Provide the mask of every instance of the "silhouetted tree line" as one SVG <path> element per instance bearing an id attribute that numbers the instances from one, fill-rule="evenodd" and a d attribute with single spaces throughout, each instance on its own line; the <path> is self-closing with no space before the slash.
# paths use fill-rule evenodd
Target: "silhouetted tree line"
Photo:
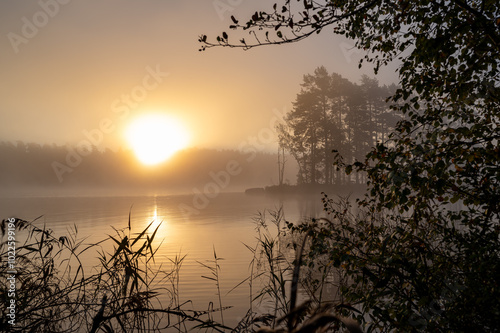
<path id="1" fill-rule="evenodd" d="M 343 184 L 352 182 L 361 183 L 365 181 L 362 174 L 356 173 L 353 180 L 334 166 L 334 160 L 337 156 L 331 152 L 336 150 L 347 164 L 358 160 L 363 160 L 368 151 L 379 142 L 385 141 L 400 118 L 391 110 L 386 102 L 387 97 L 392 95 L 397 89 L 396 85 L 380 86 L 377 80 L 363 74 L 360 84 L 353 83 L 336 73 L 329 74 L 325 67 L 319 67 L 311 74 L 305 75 L 292 109 L 285 118 L 285 123 L 279 126 L 280 143 L 295 159 L 300 167 L 296 181 L 300 184 Z"/>
<path id="2" fill-rule="evenodd" d="M 143 187 L 182 190 L 190 190 L 211 180 L 210 172 L 216 173 L 221 170 L 225 170 L 229 161 L 235 161 L 241 172 L 231 178 L 228 188 L 233 187 L 263 186 L 278 182 L 277 163 L 277 158 L 275 154 L 263 153 L 247 154 L 234 150 L 223 150 L 192 148 L 180 151 L 163 164 L 152 167 L 147 167 L 140 164 L 131 151 L 123 150 L 113 151 L 109 149 L 100 149 L 93 147 L 82 157 L 80 163 L 67 164 L 68 153 L 76 151 L 72 147 L 61 145 L 43 145 L 19 141 L 15 143 L 9 142 L 0 142 L 0 187 L 5 188 L 20 186 L 46 186 L 65 187 L 70 186 L 139 188 Z M 61 174 L 59 179 L 53 164 L 64 165 L 69 171 Z M 286 177 L 293 178 L 296 171 L 291 167 Z"/>

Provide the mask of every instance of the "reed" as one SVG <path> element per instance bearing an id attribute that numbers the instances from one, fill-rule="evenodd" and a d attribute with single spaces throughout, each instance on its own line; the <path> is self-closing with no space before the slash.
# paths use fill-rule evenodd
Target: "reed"
<path id="1" fill-rule="evenodd" d="M 152 229 L 153 222 L 138 232 L 133 232 L 130 216 L 127 227 L 97 242 L 86 244 L 84 239 L 79 239 L 77 226 L 68 231 L 68 235 L 57 237 L 49 228 L 37 226 L 37 220 L 31 221 L 15 219 L 15 230 L 18 243 L 16 247 L 16 264 L 19 268 L 16 275 L 16 326 L 9 325 L 7 316 L 1 316 L 0 325 L 3 331 L 28 332 L 157 332 L 170 328 L 184 331 L 188 330 L 184 324 L 188 321 L 217 332 L 224 332 L 231 329 L 211 319 L 213 310 L 198 311 L 183 309 L 179 294 L 179 279 L 181 266 L 185 256 L 178 256 L 172 260 L 173 268 L 169 271 L 154 262 L 159 246 L 153 246 L 159 228 Z M 3 258 L 7 258 L 8 246 L 6 229 L 9 220 L 3 220 L 0 226 L 1 233 L 0 252 L 1 262 L 0 271 L 2 278 L 6 278 L 10 268 Z M 89 272 L 79 259 L 83 256 L 94 256 L 97 252 L 99 264 Z M 158 297 L 165 292 L 171 295 L 171 305 L 164 307 Z M 0 287 L 0 299 L 7 299 L 8 291 L 7 286 L 3 283 Z M 172 288 L 166 291 L 164 282 L 170 278 Z M 6 302 L 0 302 L 0 311 L 6 314 Z"/>
<path id="2" fill-rule="evenodd" d="M 360 325 L 356 320 L 342 316 L 338 313 L 338 304 L 333 302 L 322 302 L 321 297 L 315 297 L 315 293 L 306 287 L 310 280 L 301 276 L 301 271 L 305 268 L 303 258 L 308 249 L 308 234 L 292 235 L 284 226 L 286 225 L 282 208 L 267 212 L 270 216 L 269 222 L 265 211 L 259 214 L 255 219 L 257 239 L 255 246 L 245 245 L 252 252 L 253 258 L 249 266 L 250 276 L 238 285 L 248 282 L 250 295 L 250 309 L 234 330 L 238 332 L 269 332 L 274 333 L 283 332 L 323 332 L 327 330 L 335 332 L 340 331 L 342 325 L 350 332 L 362 332 Z M 321 296 L 323 286 L 327 283 L 326 275 L 330 273 L 324 266 L 321 271 L 323 277 L 315 290 L 320 290 Z M 258 290 L 254 296 L 253 291 Z"/>
<path id="3" fill-rule="evenodd" d="M 287 231 L 283 211 L 280 207 L 275 211 L 260 213 L 254 220 L 257 238 L 253 246 L 245 245 L 254 255 L 249 265 L 249 276 L 228 292 L 247 284 L 249 288 L 249 310 L 243 319 L 233 328 L 225 325 L 224 312 L 228 307 L 223 304 L 221 281 L 221 259 L 213 246 L 213 259 L 198 263 L 211 273 L 202 277 L 215 283 L 217 306 L 210 303 L 208 310 L 185 309 L 190 300 L 183 302 L 180 293 L 181 268 L 187 256 L 180 253 L 169 259 L 170 267 L 164 267 L 155 257 L 161 244 L 155 246 L 159 225 L 153 228 L 153 222 L 141 230 L 134 231 L 130 212 L 126 228 L 114 229 L 114 233 L 99 241 L 87 244 L 85 239 L 79 239 L 76 225 L 64 236 L 58 237 L 49 229 L 37 226 L 37 221 L 16 220 L 16 232 L 23 235 L 23 243 L 17 247 L 18 266 L 22 267 L 17 276 L 19 287 L 16 299 L 19 310 L 16 314 L 16 329 L 28 332 L 44 331 L 51 332 L 158 332 L 168 329 L 184 332 L 200 329 L 216 332 L 318 332 L 328 328 L 336 330 L 343 324 L 351 332 L 362 332 L 355 321 L 339 315 L 335 306 L 315 296 L 318 289 L 322 291 L 327 279 L 325 270 L 317 288 L 306 288 L 310 281 L 308 275 L 301 274 L 305 268 L 303 258 L 308 248 L 308 234 L 293 234 Z M 99 264 L 89 271 L 79 259 L 83 256 L 94 256 L 96 252 Z M 5 258 L 7 241 L 1 241 L 0 246 L 1 258 Z M 1 261 L 1 276 L 7 275 L 7 262 Z M 160 295 L 170 295 L 168 304 L 162 305 Z M 2 238 L 6 237 L 6 219 L 1 223 Z M 0 297 L 6 298 L 8 290 L 0 285 Z M 12 330 L 3 317 L 1 327 Z M 5 303 L 1 303 L 0 310 L 6 312 Z M 220 321 L 214 319 L 214 314 L 218 314 Z"/>
<path id="4" fill-rule="evenodd" d="M 202 278 L 204 278 L 215 282 L 216 291 L 218 299 L 219 308 L 218 308 L 220 315 L 222 325 L 224 325 L 223 309 L 221 292 L 220 283 L 220 272 L 221 268 L 218 262 L 225 259 L 218 257 L 214 245 L 213 250 L 213 260 L 208 261 L 209 265 L 198 261 L 198 263 L 209 270 L 211 274 L 210 276 L 203 275 Z"/>

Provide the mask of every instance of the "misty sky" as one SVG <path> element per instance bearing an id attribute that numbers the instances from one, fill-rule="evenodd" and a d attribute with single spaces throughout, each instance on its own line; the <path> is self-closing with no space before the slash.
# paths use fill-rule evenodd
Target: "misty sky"
<path id="1" fill-rule="evenodd" d="M 289 110 L 292 102 L 299 91 L 303 75 L 314 71 L 316 67 L 323 65 L 331 72 L 336 72 L 357 83 L 363 73 L 374 76 L 370 66 L 358 71 L 358 60 L 363 56 L 361 52 L 348 52 L 347 46 L 354 44 L 325 30 L 322 34 L 297 44 L 258 48 L 248 51 L 220 48 L 199 52 L 198 35 L 205 34 L 212 38 L 223 31 L 229 31 L 230 15 L 246 20 L 249 14 L 257 9 L 269 9 L 273 5 L 270 1 L 186 0 L 105 1 L 99 0 L 42 0 L 38 1 L 0 1 L 0 140 L 19 140 L 42 143 L 74 144 L 85 138 L 83 133 L 99 127 L 103 119 L 112 120 L 114 129 L 104 135 L 103 145 L 114 149 L 126 146 L 123 137 L 123 128 L 137 115 L 145 112 L 158 111 L 173 115 L 183 122 L 191 134 L 191 145 L 200 147 L 235 148 L 270 125 L 274 109 Z M 378 78 L 383 85 L 397 81 L 394 66 L 383 71 Z M 233 10 L 219 13 L 215 7 L 224 3 Z M 134 100 L 129 97 L 134 90 L 138 99 Z"/>

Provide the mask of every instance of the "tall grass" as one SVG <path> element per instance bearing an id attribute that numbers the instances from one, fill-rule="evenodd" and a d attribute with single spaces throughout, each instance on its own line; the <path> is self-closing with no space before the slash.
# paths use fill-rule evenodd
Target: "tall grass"
<path id="1" fill-rule="evenodd" d="M 336 307 L 339 303 L 332 298 L 327 301 L 323 301 L 324 289 L 328 284 L 332 283 L 334 271 L 329 263 L 323 263 L 318 267 L 304 266 L 303 257 L 308 244 L 308 237 L 307 233 L 301 238 L 287 232 L 283 209 L 279 208 L 274 211 L 268 211 L 269 219 L 265 212 L 259 214 L 254 220 L 256 227 L 256 242 L 254 246 L 245 245 L 253 255 L 249 268 L 250 273 L 248 278 L 241 282 L 238 286 L 246 282 L 249 286 L 250 302 L 249 311 L 236 327 L 234 331 L 241 332 L 309 332 L 341 331 L 341 325 L 349 331 L 358 333 L 363 331 L 355 320 L 338 315 Z M 314 287 L 310 287 L 311 277 L 318 274 L 321 276 Z M 309 273 L 301 277 L 303 270 Z M 321 259 L 316 261 L 321 264 Z"/>
<path id="2" fill-rule="evenodd" d="M 215 282 L 216 290 L 218 298 L 219 311 L 222 325 L 224 325 L 224 321 L 223 312 L 224 309 L 222 303 L 222 299 L 220 285 L 220 272 L 221 268 L 218 262 L 225 259 L 218 257 L 214 246 L 213 248 L 213 260 L 209 260 L 209 265 L 198 261 L 198 263 L 209 270 L 211 274 L 210 276 L 203 275 L 202 278 L 204 278 Z"/>
<path id="3" fill-rule="evenodd" d="M 133 232 L 129 215 L 128 226 L 121 230 L 115 229 L 115 234 L 97 242 L 86 244 L 84 239 L 78 239 L 78 231 L 76 226 L 65 236 L 58 237 L 49 229 L 36 226 L 36 220 L 30 222 L 20 219 L 15 220 L 17 240 L 16 256 L 18 271 L 16 275 L 17 285 L 15 300 L 16 304 L 16 326 L 9 325 L 6 316 L 0 316 L 0 326 L 4 331 L 43 332 L 157 332 L 170 328 L 186 331 L 185 321 L 196 323 L 200 327 L 209 328 L 214 331 L 223 332 L 230 329 L 211 319 L 211 311 L 196 311 L 183 309 L 179 297 L 178 289 L 180 268 L 185 257 L 178 257 L 173 260 L 174 267 L 169 271 L 155 264 L 155 255 L 159 247 L 152 246 L 159 228 L 151 229 L 152 223 L 138 232 Z M 6 226 L 9 220 L 3 220 L 0 226 L 2 233 L 2 240 L 0 244 L 0 271 L 2 279 L 6 279 L 9 269 L 6 261 L 7 255 Z M 80 260 L 81 256 L 94 256 L 97 252 L 99 264 L 89 273 Z M 161 304 L 160 295 L 166 293 L 172 295 L 170 304 L 166 306 Z M 7 300 L 8 290 L 3 282 L 0 286 L 0 299 Z M 3 300 L 0 304 L 0 312 L 6 313 L 7 303 Z M 165 285 L 169 278 L 173 288 L 166 290 Z M 105 245 L 113 250 L 105 250 Z"/>
<path id="4" fill-rule="evenodd" d="M 0 320 L 0 327 L 7 331 L 40 332 L 159 332 L 167 329 L 183 332 L 198 329 L 220 332 L 313 332 L 326 330 L 337 331 L 343 326 L 352 332 L 361 332 L 359 324 L 338 314 L 335 300 L 323 295 L 335 272 L 329 263 L 318 260 L 307 260 L 308 266 L 304 264 L 303 257 L 309 241 L 307 233 L 301 237 L 287 232 L 282 208 L 272 212 L 259 214 L 255 219 L 256 241 L 254 245 L 245 245 L 253 255 L 249 265 L 249 276 L 231 290 L 247 284 L 249 292 L 249 309 L 243 319 L 233 328 L 225 326 L 224 313 L 223 297 L 221 290 L 221 258 L 213 247 L 213 259 L 201 264 L 211 274 L 202 276 L 215 283 L 218 306 L 210 305 L 207 310 L 185 309 L 189 301 L 182 302 L 180 291 L 181 268 L 186 257 L 180 253 L 169 259 L 170 268 L 155 260 L 160 245 L 154 246 L 159 226 L 153 227 L 153 221 L 143 230 L 134 231 L 129 213 L 128 225 L 122 229 L 114 229 L 114 233 L 99 241 L 87 244 L 85 239 L 78 239 L 78 230 L 75 225 L 66 236 L 57 237 L 51 230 L 37 226 L 36 220 L 31 222 L 16 218 L 16 232 L 22 235 L 23 242 L 17 245 L 18 275 L 16 326 L 10 326 L 4 316 Z M 1 263 L 0 270 L 2 278 L 7 274 L 5 229 L 7 221 L 3 220 L 1 225 L 2 239 L 0 246 Z M 83 256 L 94 256 L 96 252 L 99 264 L 89 272 L 79 259 Z M 7 299 L 7 289 L 3 283 L 0 287 L 0 298 Z M 162 295 L 169 295 L 167 304 L 161 304 Z M 6 313 L 6 302 L 1 302 L 0 307 L 1 312 Z M 214 319 L 214 313 L 220 317 L 220 321 Z M 319 267 L 313 267 L 310 262 L 315 262 Z"/>
<path id="5" fill-rule="evenodd" d="M 167 275 L 168 279 L 170 282 L 171 287 L 170 291 L 171 295 L 171 305 L 173 309 L 178 311 L 181 309 L 180 296 L 180 290 L 179 286 L 180 280 L 180 271 L 183 263 L 187 255 L 182 256 L 180 252 L 179 254 L 176 254 L 174 258 L 168 258 L 172 265 L 172 269 Z M 177 316 L 177 323 L 175 327 L 179 332 L 184 331 L 188 331 L 182 320 L 181 316 Z"/>

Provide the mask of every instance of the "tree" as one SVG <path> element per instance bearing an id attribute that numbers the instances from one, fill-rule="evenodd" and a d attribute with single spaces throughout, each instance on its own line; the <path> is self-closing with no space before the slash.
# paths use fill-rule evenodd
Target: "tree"
<path id="1" fill-rule="evenodd" d="M 333 124 L 330 118 L 331 108 L 329 97 L 330 85 L 330 77 L 325 67 L 320 67 L 315 70 L 314 75 L 305 75 L 301 91 L 297 96 L 293 109 L 287 116 L 287 124 L 291 131 L 291 137 L 295 142 L 295 147 L 299 146 L 308 153 L 301 159 L 301 169 L 306 170 L 306 176 L 305 183 L 315 184 L 320 182 L 322 163 L 324 160 L 324 151 L 330 144 Z"/>
<path id="2" fill-rule="evenodd" d="M 388 128 L 394 124 L 381 124 L 386 119 L 376 118 L 388 109 L 388 104 L 384 102 L 387 97 L 387 89 L 378 86 L 378 81 L 364 76 L 361 85 L 354 84 L 336 73 L 329 74 L 325 67 L 321 66 L 316 69 L 313 74 L 304 75 L 301 91 L 297 95 L 292 111 L 287 114 L 284 124 L 279 127 L 280 145 L 288 150 L 296 159 L 300 167 L 299 176 L 299 183 L 312 184 L 340 184 L 344 182 L 340 175 L 335 173 L 333 150 L 340 151 L 345 159 L 352 162 L 363 157 L 375 143 L 376 133 L 372 130 L 377 126 Z M 355 179 L 357 184 L 361 182 L 357 174 Z"/>
<path id="3" fill-rule="evenodd" d="M 335 228 L 317 225 L 313 228 L 330 247 L 316 243 L 311 249 L 329 256 L 337 267 L 344 269 L 352 282 L 344 291 L 347 300 L 361 307 L 360 319 L 369 321 L 370 329 L 418 331 L 495 331 L 500 320 L 500 287 L 497 279 L 500 274 L 500 230 L 499 219 L 500 175 L 499 120 L 500 5 L 499 1 L 483 0 L 390 1 L 368 0 L 315 2 L 308 0 L 299 3 L 288 0 L 274 6 L 270 12 L 258 11 L 243 25 L 234 17 L 232 28 L 250 32 L 250 39 L 233 43 L 227 32 L 212 43 L 204 35 L 200 37 L 204 49 L 215 46 L 241 47 L 247 49 L 259 46 L 296 42 L 327 29 L 355 40 L 356 46 L 367 51 L 359 66 L 365 61 L 373 64 L 375 73 L 382 66 L 397 58 L 401 63 L 399 70 L 399 87 L 390 99 L 394 109 L 405 114 L 388 140 L 379 142 L 363 161 L 346 166 L 346 171 L 356 170 L 367 172 L 369 188 L 366 199 L 359 203 L 367 210 L 364 216 L 348 217 L 330 204 L 327 209 L 337 219 L 330 221 L 341 225 Z"/>

